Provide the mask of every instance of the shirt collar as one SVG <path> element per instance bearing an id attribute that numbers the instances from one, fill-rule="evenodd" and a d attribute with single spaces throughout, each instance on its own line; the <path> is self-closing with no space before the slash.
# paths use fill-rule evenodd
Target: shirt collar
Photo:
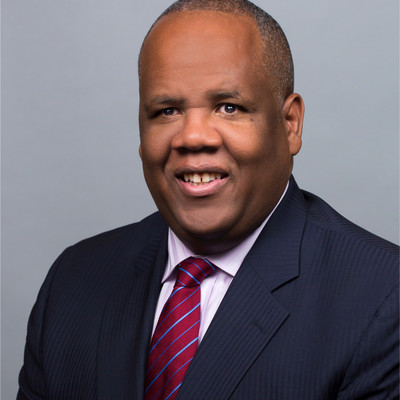
<path id="1" fill-rule="evenodd" d="M 205 257 L 216 265 L 222 270 L 233 277 L 235 276 L 243 261 L 258 237 L 264 227 L 284 197 L 287 191 L 289 183 L 287 183 L 286 187 L 280 199 L 272 211 L 263 222 L 261 225 L 239 244 L 233 248 L 225 252 L 208 256 L 206 255 L 197 255 L 190 251 L 175 234 L 169 227 L 168 236 L 168 259 L 162 282 L 163 284 L 171 275 L 176 265 L 185 259 L 191 256 L 198 257 Z"/>

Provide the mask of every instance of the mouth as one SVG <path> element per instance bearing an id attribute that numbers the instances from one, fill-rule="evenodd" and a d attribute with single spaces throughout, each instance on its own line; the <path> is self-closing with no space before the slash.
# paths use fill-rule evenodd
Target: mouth
<path id="1" fill-rule="evenodd" d="M 199 186 L 208 184 L 216 180 L 220 180 L 226 178 L 227 175 L 222 173 L 212 172 L 202 172 L 200 173 L 184 173 L 184 174 L 180 176 L 180 179 L 185 182 L 195 186 Z"/>
<path id="2" fill-rule="evenodd" d="M 229 174 L 221 169 L 211 168 L 203 167 L 205 168 L 194 170 L 189 170 L 185 168 L 185 170 L 181 170 L 175 175 L 179 184 L 180 189 L 186 196 L 194 198 L 214 196 L 222 191 L 229 181 Z"/>

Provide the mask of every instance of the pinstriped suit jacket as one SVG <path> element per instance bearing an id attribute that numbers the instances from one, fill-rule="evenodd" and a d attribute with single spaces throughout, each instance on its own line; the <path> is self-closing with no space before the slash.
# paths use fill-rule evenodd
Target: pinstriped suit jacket
<path id="1" fill-rule="evenodd" d="M 288 192 L 259 237 L 234 279 L 191 364 L 179 393 L 178 399 L 194 400 L 199 399 L 231 400 L 398 399 L 398 248 L 350 223 L 316 196 L 300 191 L 292 177 Z M 134 400 L 143 398 L 144 374 L 155 308 L 167 255 L 167 225 L 157 212 L 139 223 L 114 230 L 83 241 L 67 249 L 53 265 L 41 289 L 29 321 L 24 365 L 21 371 L 18 399 L 85 400 Z"/>

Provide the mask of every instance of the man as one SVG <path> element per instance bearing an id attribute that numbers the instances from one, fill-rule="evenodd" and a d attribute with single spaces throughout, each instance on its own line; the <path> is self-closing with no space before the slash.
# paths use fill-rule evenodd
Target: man
<path id="1" fill-rule="evenodd" d="M 293 67 L 289 47 L 279 25 L 267 14 L 247 1 L 185 0 L 173 4 L 153 25 L 143 44 L 139 60 L 141 156 L 146 181 L 160 212 L 134 224 L 90 238 L 66 250 L 53 266 L 41 290 L 30 319 L 18 399 L 280 399 L 394 399 L 398 397 L 397 265 L 398 248 L 350 223 L 316 196 L 299 190 L 291 174 L 294 156 L 300 150 L 304 107 L 301 96 L 293 92 Z M 175 330 L 186 321 L 185 329 Z"/>

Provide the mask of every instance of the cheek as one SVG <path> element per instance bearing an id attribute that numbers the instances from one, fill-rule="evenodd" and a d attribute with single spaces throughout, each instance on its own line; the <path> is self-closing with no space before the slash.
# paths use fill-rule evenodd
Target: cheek
<path id="1" fill-rule="evenodd" d="M 139 122 L 141 146 L 141 153 L 143 166 L 147 168 L 152 168 L 163 163 L 168 156 L 170 149 L 171 136 L 166 127 L 155 126 L 151 121 L 139 114 Z"/>
<path id="2" fill-rule="evenodd" d="M 276 152 L 276 144 L 272 134 L 266 129 L 262 129 L 256 126 L 250 126 L 245 129 L 235 132 L 230 139 L 226 141 L 226 146 L 230 154 L 235 158 L 240 166 L 244 167 L 249 165 L 260 166 L 273 157 Z"/>
<path id="3" fill-rule="evenodd" d="M 160 133 L 159 134 L 148 131 L 141 135 L 141 155 L 143 166 L 147 168 L 151 168 L 160 167 L 164 165 L 167 159 L 170 152 L 170 142 L 167 137 L 167 136 Z"/>

